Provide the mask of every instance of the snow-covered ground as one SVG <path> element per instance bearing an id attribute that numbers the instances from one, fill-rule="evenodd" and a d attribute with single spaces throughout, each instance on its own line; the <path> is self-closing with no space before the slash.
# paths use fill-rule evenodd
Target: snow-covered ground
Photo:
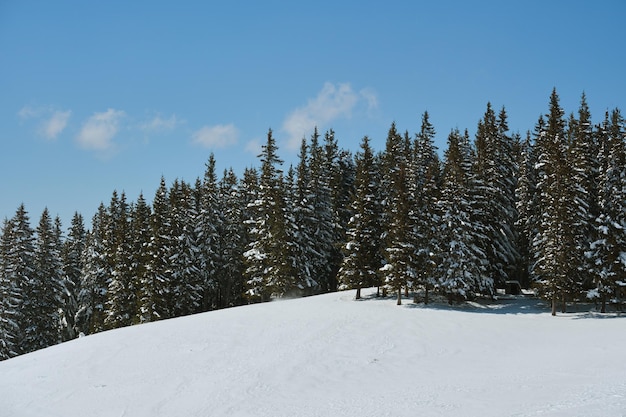
<path id="1" fill-rule="evenodd" d="M 551 317 L 546 307 L 533 300 L 508 300 L 485 306 L 478 305 L 455 308 L 414 305 L 395 306 L 395 300 L 369 298 L 354 302 L 354 291 L 242 307 L 101 333 L 0 363 L 0 417 L 106 417 L 307 416 L 615 416 L 626 416 L 626 316 L 579 313 Z"/>

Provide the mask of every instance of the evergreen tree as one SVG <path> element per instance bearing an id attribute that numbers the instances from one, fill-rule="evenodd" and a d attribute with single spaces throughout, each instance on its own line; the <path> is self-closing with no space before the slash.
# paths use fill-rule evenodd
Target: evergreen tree
<path id="1" fill-rule="evenodd" d="M 105 205 L 101 203 L 92 220 L 92 229 L 86 234 L 85 247 L 83 254 L 80 291 L 78 295 L 78 310 L 76 314 L 76 326 L 79 333 L 90 334 L 96 333 L 104 330 L 105 309 L 111 274 L 110 266 L 106 256 L 106 247 L 108 215 Z"/>
<path id="2" fill-rule="evenodd" d="M 282 163 L 277 154 L 277 147 L 270 128 L 267 137 L 267 142 L 262 148 L 262 152 L 259 156 L 261 161 L 261 172 L 259 186 L 258 198 L 248 206 L 252 213 L 252 220 L 247 221 L 251 240 L 248 250 L 243 254 L 246 261 L 247 293 L 250 300 L 268 300 L 271 295 L 281 296 L 297 288 L 297 280 L 293 275 L 294 271 L 292 267 L 285 262 L 285 251 L 289 249 L 287 244 L 284 190 L 282 176 L 282 172 L 279 167 Z"/>
<path id="3" fill-rule="evenodd" d="M 550 100 L 550 111 L 545 129 L 541 134 L 537 143 L 537 155 L 538 181 L 537 188 L 541 217 L 538 223 L 538 232 L 534 238 L 533 245 L 537 260 L 534 265 L 534 271 L 542 290 L 541 294 L 552 302 L 552 314 L 556 315 L 557 301 L 561 299 L 564 312 L 566 296 L 575 286 L 572 279 L 577 273 L 571 260 L 576 254 L 576 247 L 575 231 L 571 220 L 576 218 L 575 206 L 572 202 L 574 185 L 571 179 L 573 175 L 567 156 L 566 123 L 556 90 L 553 90 Z"/>
<path id="4" fill-rule="evenodd" d="M 135 324 L 144 322 L 143 316 L 142 299 L 144 290 L 143 286 L 150 278 L 152 274 L 151 268 L 152 252 L 153 247 L 152 242 L 153 238 L 151 220 L 152 215 L 150 206 L 147 203 L 141 192 L 137 201 L 132 208 L 130 215 L 130 232 L 132 237 L 131 246 L 132 244 L 130 277 L 137 294 L 135 310 L 130 323 Z"/>
<path id="5" fill-rule="evenodd" d="M 609 118 L 608 113 L 600 130 L 600 163 L 601 169 L 599 179 L 599 215 L 595 221 L 596 233 L 597 240 L 591 243 L 588 256 L 593 262 L 593 276 L 594 291 L 601 300 L 601 312 L 606 312 L 606 301 L 621 288 L 626 287 L 626 153 L 624 119 L 616 108 Z"/>
<path id="6" fill-rule="evenodd" d="M 24 295 L 27 302 L 24 306 L 23 312 L 27 317 L 29 324 L 26 328 L 23 351 L 28 352 L 44 348 L 59 343 L 61 339 L 60 330 L 60 312 L 62 308 L 62 281 L 61 239 L 60 222 L 57 222 L 56 230 L 47 208 L 42 213 L 39 224 L 36 230 L 36 238 L 34 242 L 34 257 L 35 273 L 33 278 L 28 281 Z"/>
<path id="7" fill-rule="evenodd" d="M 18 324 L 20 311 L 18 310 L 21 299 L 21 291 L 19 287 L 18 282 L 14 280 L 15 276 L 15 264 L 12 262 L 17 254 L 13 250 L 15 228 L 13 219 L 9 220 L 5 218 L 3 225 L 0 243 L 0 361 L 8 359 L 19 354 L 19 347 L 20 329 Z"/>
<path id="8" fill-rule="evenodd" d="M 442 228 L 441 232 L 442 240 L 439 266 L 440 272 L 439 290 L 448 297 L 449 302 L 471 298 L 476 293 L 493 293 L 493 279 L 486 275 L 486 256 L 479 243 L 485 238 L 480 224 L 471 222 L 474 211 L 471 198 L 476 193 L 472 188 L 471 153 L 467 132 L 463 137 L 457 130 L 453 130 L 448 138 L 448 147 L 445 153 L 445 161 L 443 174 L 442 197 L 440 204 Z"/>
<path id="9" fill-rule="evenodd" d="M 423 287 L 425 296 L 423 302 L 428 303 L 429 290 L 437 285 L 437 281 L 434 275 L 437 263 L 435 256 L 439 251 L 439 225 L 440 221 L 437 209 L 439 197 L 441 176 L 440 169 L 440 163 L 434 143 L 436 131 L 430 122 L 428 112 L 423 112 L 421 127 L 414 141 L 411 175 L 409 186 L 411 193 L 415 196 L 412 210 L 413 236 L 415 248 L 415 287 Z"/>
<path id="10" fill-rule="evenodd" d="M 148 273 L 140 284 L 141 289 L 139 299 L 141 322 L 150 322 L 171 317 L 169 298 L 171 286 L 171 269 L 169 260 L 172 244 L 172 239 L 170 233 L 171 225 L 169 193 L 164 177 L 161 177 L 160 183 L 153 200 L 151 221 L 150 266 Z"/>
<path id="11" fill-rule="evenodd" d="M 388 187 L 385 208 L 385 217 L 388 221 L 388 227 L 384 234 L 384 254 L 386 262 L 380 270 L 386 285 L 397 294 L 397 304 L 401 305 L 401 290 L 415 282 L 415 260 L 413 255 L 416 250 L 414 245 L 413 232 L 414 228 L 410 216 L 413 206 L 413 196 L 409 191 L 410 163 L 408 158 L 411 154 L 408 132 L 403 138 L 397 131 L 394 123 L 389 131 L 386 145 L 384 182 Z"/>
<path id="12" fill-rule="evenodd" d="M 132 265 L 132 237 L 130 231 L 130 208 L 126 200 L 125 192 L 119 198 L 116 191 L 114 191 L 109 208 L 109 219 L 107 230 L 107 238 L 106 255 L 111 271 L 111 280 L 109 284 L 106 311 L 105 325 L 110 329 L 133 325 L 133 319 L 137 313 L 137 301 L 138 283 L 133 282 Z"/>
<path id="13" fill-rule="evenodd" d="M 170 191 L 170 236 L 172 240 L 172 246 L 169 255 L 169 262 L 171 270 L 171 280 L 169 306 L 170 311 L 173 317 L 177 317 L 191 314 L 200 311 L 202 303 L 202 284 L 203 278 L 200 272 L 202 265 L 198 243 L 200 237 L 196 234 L 197 216 L 191 187 L 183 181 L 176 180 Z"/>
<path id="14" fill-rule="evenodd" d="M 356 176 L 355 185 L 356 189 L 352 203 L 353 216 L 349 220 L 347 227 L 347 241 L 343 247 L 344 253 L 343 262 L 338 274 L 340 289 L 351 288 L 356 288 L 356 298 L 361 299 L 361 288 L 374 285 L 379 285 L 379 269 L 382 265 L 381 246 L 381 227 L 380 223 L 381 211 L 379 196 L 379 178 L 373 151 L 369 143 L 369 138 L 365 135 L 360 146 L 361 150 L 356 156 Z"/>
<path id="15" fill-rule="evenodd" d="M 83 216 L 76 212 L 73 216 L 67 238 L 63 244 L 62 253 L 63 270 L 62 289 L 62 301 L 61 322 L 62 340 L 66 341 L 77 337 L 76 315 L 78 311 L 78 299 L 80 291 L 81 275 L 83 268 L 83 254 L 85 250 L 86 242 L 86 233 Z"/>
<path id="16" fill-rule="evenodd" d="M 200 268 L 202 275 L 202 282 L 203 294 L 202 309 L 206 311 L 218 307 L 219 301 L 219 283 L 217 277 L 217 272 L 221 267 L 222 262 L 221 255 L 221 246 L 223 242 L 221 235 L 224 224 L 223 214 L 219 197 L 217 178 L 215 167 L 216 162 L 213 154 L 211 154 L 207 164 L 202 184 L 199 217 L 199 247 L 201 263 Z"/>
<path id="17" fill-rule="evenodd" d="M 30 219 L 24 206 L 22 203 L 9 223 L 10 231 L 5 231 L 9 239 L 7 252 L 4 261 L 4 278 L 8 283 L 8 303 L 5 307 L 5 313 L 10 321 L 14 332 L 8 340 L 10 344 L 9 355 L 20 354 L 31 352 L 40 347 L 36 333 L 38 329 L 37 310 L 41 296 L 40 276 L 37 272 L 35 260 L 35 241 L 34 232 L 30 225 Z"/>
<path id="18" fill-rule="evenodd" d="M 242 254 L 246 245 L 245 230 L 243 226 L 243 214 L 241 202 L 242 197 L 237 178 L 233 170 L 229 169 L 225 173 L 219 185 L 219 199 L 222 203 L 224 208 L 223 216 L 224 220 L 222 231 L 222 260 L 217 275 L 217 279 L 219 291 L 218 307 L 223 308 L 243 304 L 244 284 L 243 277 L 244 267 Z"/>

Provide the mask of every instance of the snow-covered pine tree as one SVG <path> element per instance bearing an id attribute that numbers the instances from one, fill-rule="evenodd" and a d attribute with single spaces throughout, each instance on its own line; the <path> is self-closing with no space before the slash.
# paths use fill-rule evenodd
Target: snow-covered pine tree
<path id="1" fill-rule="evenodd" d="M 19 354 L 19 344 L 20 330 L 18 326 L 20 312 L 18 309 L 21 298 L 21 290 L 15 278 L 13 261 L 16 254 L 13 250 L 14 238 L 15 229 L 13 219 L 10 220 L 5 218 L 3 223 L 2 232 L 0 239 L 0 361 L 8 359 Z"/>
<path id="2" fill-rule="evenodd" d="M 415 282 L 414 256 L 415 250 L 413 235 L 414 226 L 410 215 L 413 208 L 413 197 L 409 189 L 411 145 L 408 132 L 403 137 L 398 133 L 394 123 L 388 133 L 385 153 L 384 182 L 388 187 L 385 208 L 385 217 L 388 221 L 383 242 L 385 263 L 380 269 L 381 274 L 386 286 L 397 294 L 397 304 L 401 305 L 401 290 Z"/>
<path id="3" fill-rule="evenodd" d="M 224 224 L 222 230 L 222 261 L 217 274 L 217 278 L 219 291 L 218 308 L 223 308 L 243 304 L 244 284 L 243 276 L 244 268 L 242 255 L 245 247 L 245 229 L 243 223 L 243 216 L 239 182 L 232 168 L 225 171 L 219 185 L 219 199 L 222 203 Z"/>
<path id="4" fill-rule="evenodd" d="M 594 293 L 601 301 L 601 312 L 606 312 L 606 301 L 619 290 L 626 286 L 626 153 L 624 119 L 617 108 L 611 112 L 611 117 L 607 114 L 599 135 L 599 164 L 602 168 L 599 177 L 599 214 L 595 222 L 597 240 L 592 242 L 588 254 L 594 265 L 593 275 Z"/>
<path id="5" fill-rule="evenodd" d="M 493 280 L 486 275 L 486 256 L 479 244 L 484 238 L 480 224 L 471 222 L 474 209 L 471 204 L 476 191 L 472 189 L 471 152 L 467 132 L 463 137 L 457 129 L 452 131 L 448 137 L 448 147 L 445 153 L 445 158 L 443 175 L 442 196 L 440 201 L 441 223 L 441 234 L 442 240 L 439 265 L 440 277 L 439 290 L 448 297 L 449 303 L 470 298 L 476 293 L 489 294 L 493 292 Z"/>
<path id="6" fill-rule="evenodd" d="M 574 231 L 574 241 L 575 252 L 570 260 L 573 274 L 571 278 L 577 287 L 573 292 L 591 287 L 595 267 L 586 254 L 589 250 L 591 244 L 597 240 L 597 236 L 594 221 L 599 216 L 598 203 L 598 174 L 599 170 L 597 136 L 593 131 L 590 113 L 585 94 L 583 92 L 577 118 L 570 116 L 569 131 L 568 164 L 572 170 L 572 193 L 569 204 L 573 205 L 572 213 L 574 217 L 570 221 Z"/>
<path id="7" fill-rule="evenodd" d="M 106 313 L 105 309 L 111 274 L 110 265 L 106 256 L 106 247 L 108 215 L 106 206 L 101 203 L 92 219 L 92 229 L 86 233 L 85 248 L 83 255 L 80 289 L 78 296 L 78 309 L 75 320 L 78 333 L 91 334 L 105 330 L 104 320 Z"/>
<path id="8" fill-rule="evenodd" d="M 113 329 L 131 325 L 138 310 L 137 296 L 139 283 L 133 282 L 132 265 L 132 237 L 130 231 L 130 208 L 124 192 L 119 196 L 114 190 L 108 210 L 107 238 L 105 255 L 111 270 L 111 280 L 109 284 L 106 308 L 105 325 L 107 329 Z"/>
<path id="9" fill-rule="evenodd" d="M 435 276 L 436 264 L 435 256 L 439 251 L 439 216 L 437 210 L 440 189 L 441 175 L 441 168 L 434 141 L 436 132 L 429 119 L 429 115 L 426 110 L 422 116 L 420 131 L 416 136 L 413 145 L 412 170 L 411 168 L 412 177 L 409 183 L 410 191 L 414 196 L 414 202 L 411 214 L 413 218 L 413 236 L 415 248 L 415 291 L 420 286 L 424 291 L 424 301 L 427 305 L 429 299 L 429 291 L 438 284 Z"/>
<path id="10" fill-rule="evenodd" d="M 32 321 L 36 319 L 38 303 L 36 298 L 40 288 L 35 259 L 35 242 L 34 232 L 30 225 L 30 219 L 23 203 L 17 210 L 14 216 L 9 223 L 11 228 L 7 235 L 10 239 L 9 246 L 4 263 L 5 280 L 9 282 L 9 288 L 10 292 L 8 310 L 4 310 L 14 325 L 14 332 L 13 336 L 11 354 L 21 354 L 31 352 L 38 348 L 35 332 L 38 326 Z"/>
<path id="11" fill-rule="evenodd" d="M 24 353 L 44 348 L 59 343 L 61 339 L 60 328 L 60 312 L 62 308 L 62 281 L 61 239 L 60 220 L 55 230 L 52 219 L 46 207 L 41 216 L 36 232 L 36 237 L 34 243 L 34 253 L 35 275 L 28 283 L 24 294 L 28 301 L 23 307 L 23 314 L 27 316 L 29 324 L 26 328 L 23 351 Z"/>
<path id="12" fill-rule="evenodd" d="M 221 267 L 222 261 L 221 257 L 223 240 L 221 235 L 224 224 L 222 206 L 219 198 L 216 168 L 216 161 L 213 153 L 211 153 L 207 162 L 200 195 L 200 211 L 198 215 L 198 246 L 200 258 L 200 271 L 202 275 L 202 310 L 206 311 L 217 308 L 219 303 L 219 287 L 217 272 Z"/>
<path id="13" fill-rule="evenodd" d="M 78 335 L 76 323 L 76 314 L 78 311 L 78 297 L 80 292 L 81 276 L 83 268 L 83 255 L 86 243 L 86 232 L 83 218 L 81 214 L 75 212 L 72 218 L 70 227 L 62 248 L 63 275 L 62 282 L 62 300 L 61 323 L 61 331 L 62 341 L 74 339 Z"/>
<path id="14" fill-rule="evenodd" d="M 562 310 L 565 310 L 566 295 L 576 286 L 572 279 L 577 273 L 571 260 L 576 254 L 575 243 L 576 245 L 575 232 L 572 220 L 576 218 L 576 205 L 572 204 L 575 197 L 572 167 L 568 164 L 567 151 L 566 122 L 563 117 L 565 113 L 560 106 L 558 94 L 554 88 L 550 98 L 550 108 L 545 129 L 537 140 L 537 171 L 538 181 L 537 188 L 540 217 L 536 234 L 532 244 L 536 261 L 533 267 L 534 273 L 538 280 L 542 296 L 552 301 L 552 314 L 556 315 L 557 301 L 562 300 Z"/>
<path id="15" fill-rule="evenodd" d="M 170 234 L 172 246 L 169 255 L 169 262 L 171 270 L 171 280 L 169 298 L 169 309 L 172 317 L 179 317 L 195 313 L 200 311 L 202 304 L 203 277 L 200 272 L 202 262 L 198 244 L 199 238 L 197 232 L 197 215 L 191 187 L 184 181 L 175 180 L 169 192 L 170 202 Z"/>
<path id="16" fill-rule="evenodd" d="M 151 209 L 141 192 L 136 202 L 132 207 L 130 213 L 130 232 L 132 237 L 131 268 L 131 279 L 137 291 L 136 309 L 132 318 L 132 324 L 142 323 L 144 321 L 142 317 L 141 298 L 143 290 L 143 283 L 150 279 L 151 274 L 152 244 Z"/>
<path id="17" fill-rule="evenodd" d="M 472 218 L 473 223 L 481 226 L 485 238 L 478 242 L 487 259 L 487 274 L 495 280 L 496 284 L 501 285 L 512 275 L 519 255 L 515 246 L 516 242 L 514 225 L 517 217 L 517 211 L 515 205 L 515 192 L 517 172 L 511 137 L 507 135 L 508 128 L 506 111 L 503 107 L 497 118 L 491 103 L 487 103 L 487 108 L 483 117 L 479 122 L 476 135 L 475 145 L 476 155 L 473 167 L 473 174 L 472 181 L 475 192 L 472 203 L 474 207 Z"/>
<path id="18" fill-rule="evenodd" d="M 249 204 L 248 208 L 253 217 L 247 223 L 251 241 L 244 256 L 246 262 L 247 290 L 247 295 L 251 301 L 266 301 L 273 295 L 280 296 L 296 288 L 292 269 L 288 267 L 283 258 L 286 245 L 286 236 L 284 188 L 282 173 L 279 167 L 282 163 L 277 154 L 278 149 L 271 129 L 269 129 L 266 144 L 262 146 L 262 151 L 259 157 L 261 161 L 261 172 L 257 199 Z"/>
<path id="19" fill-rule="evenodd" d="M 170 234 L 171 222 L 169 191 L 164 177 L 161 177 L 159 185 L 155 193 L 152 206 L 150 251 L 151 257 L 148 273 L 140 283 L 139 306 L 141 322 L 150 322 L 172 317 L 169 303 L 169 297 L 171 285 L 171 277 L 172 273 L 169 260 L 169 255 L 172 251 L 173 241 Z"/>
<path id="20" fill-rule="evenodd" d="M 356 154 L 356 175 L 355 184 L 356 190 L 351 205 L 353 214 L 347 225 L 347 241 L 343 247 L 344 255 L 343 262 L 338 274 L 340 289 L 356 288 L 356 298 L 359 300 L 361 288 L 380 284 L 379 279 L 379 269 L 382 265 L 381 246 L 381 208 L 378 194 L 380 186 L 378 169 L 375 165 L 374 154 L 369 142 L 369 138 L 365 136 L 360 144 L 361 151 Z"/>
<path id="21" fill-rule="evenodd" d="M 517 276 L 519 281 L 524 288 L 529 288 L 531 281 L 531 264 L 533 260 L 532 242 L 537 232 L 537 223 L 539 219 L 536 187 L 537 181 L 535 168 L 536 162 L 535 148 L 529 131 L 521 145 L 518 165 L 519 169 L 518 179 L 515 193 L 516 195 L 516 205 L 518 216 L 515 224 L 517 240 L 516 246 L 518 249 L 519 255 Z"/>

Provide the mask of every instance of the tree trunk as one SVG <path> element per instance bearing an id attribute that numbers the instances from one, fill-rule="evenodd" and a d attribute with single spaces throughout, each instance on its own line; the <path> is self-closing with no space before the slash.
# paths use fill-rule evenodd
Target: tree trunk
<path id="1" fill-rule="evenodd" d="M 408 297 L 409 295 L 409 291 L 408 284 L 404 289 L 404 293 L 405 297 Z"/>
<path id="2" fill-rule="evenodd" d="M 561 311 L 562 313 L 566 313 L 567 308 L 566 307 L 566 298 L 564 294 L 562 296 L 562 306 Z"/>
<path id="3" fill-rule="evenodd" d="M 425 294 L 424 303 L 426 306 L 429 302 L 429 290 L 427 284 L 425 287 Z"/>
<path id="4" fill-rule="evenodd" d="M 601 308 L 601 313 L 606 313 L 606 295 L 604 294 L 602 294 L 601 303 L 602 301 Z"/>
<path id="5" fill-rule="evenodd" d="M 402 304 L 401 297 L 401 289 L 400 287 L 397 291 L 397 305 L 401 305 Z"/>
<path id="6" fill-rule="evenodd" d="M 361 290 L 360 286 L 358 287 L 357 288 L 356 295 L 355 299 L 361 299 Z"/>
<path id="7" fill-rule="evenodd" d="M 557 299 L 556 292 L 555 292 L 552 297 L 552 310 L 551 312 L 552 316 L 556 316 L 556 312 L 557 308 L 556 307 L 557 303 Z"/>

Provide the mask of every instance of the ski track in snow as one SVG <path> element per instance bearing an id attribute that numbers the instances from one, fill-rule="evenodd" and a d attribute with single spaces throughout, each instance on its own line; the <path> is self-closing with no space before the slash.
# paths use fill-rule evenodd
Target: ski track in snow
<path id="1" fill-rule="evenodd" d="M 624 318 L 596 319 L 587 314 L 577 313 L 553 317 L 528 300 L 506 301 L 490 306 L 475 304 L 461 308 L 413 305 L 396 306 L 393 299 L 375 299 L 369 289 L 364 300 L 353 301 L 354 291 L 235 308 L 97 334 L 0 363 L 0 417 L 92 417 L 317 416 L 579 416 L 626 417 L 626 375 Z"/>

